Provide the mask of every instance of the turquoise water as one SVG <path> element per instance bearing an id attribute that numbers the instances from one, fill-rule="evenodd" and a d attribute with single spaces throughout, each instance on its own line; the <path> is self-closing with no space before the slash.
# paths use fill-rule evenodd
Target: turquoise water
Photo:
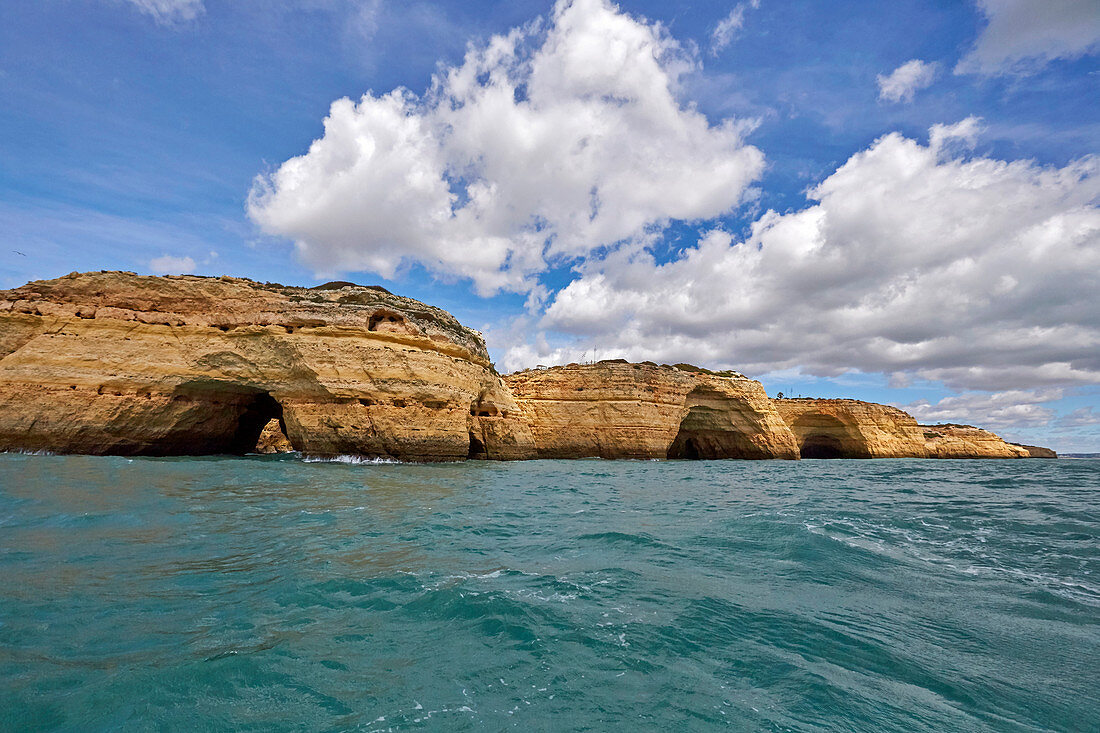
<path id="1" fill-rule="evenodd" d="M 967 731 L 1100 730 L 1100 460 L 1023 461 L 569 462 L 361 465 L 280 458 L 141 459 L 0 455 L 0 730 L 524 730 Z"/>

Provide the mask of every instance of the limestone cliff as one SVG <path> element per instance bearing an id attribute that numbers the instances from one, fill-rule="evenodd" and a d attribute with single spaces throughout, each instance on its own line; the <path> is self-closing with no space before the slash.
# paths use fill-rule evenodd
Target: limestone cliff
<path id="1" fill-rule="evenodd" d="M 1057 457 L 1054 451 L 1043 448 L 1010 444 L 991 432 L 970 426 L 954 425 L 923 426 L 907 413 L 891 406 L 846 399 L 800 399 L 775 400 L 777 410 L 793 431 L 803 458 L 1002 458 Z"/>
<path id="2" fill-rule="evenodd" d="M 0 450 L 41 450 L 64 453 L 170 455 L 296 450 L 311 455 L 350 454 L 416 460 L 567 458 L 594 456 L 613 458 L 984 457 L 1057 457 L 1047 449 L 1009 444 L 987 431 L 965 426 L 922 426 L 897 408 L 854 400 L 768 399 L 760 383 L 733 372 L 716 373 L 686 365 L 629 364 L 622 360 L 527 371 L 501 378 L 491 366 L 482 337 L 441 310 L 378 288 L 339 282 L 310 289 L 225 277 L 146 277 L 118 271 L 71 275 L 0 292 Z"/>
<path id="3" fill-rule="evenodd" d="M 572 365 L 514 373 L 504 378 L 532 432 L 539 458 L 798 458 L 798 447 L 759 382 L 734 374 L 722 375 L 673 367 L 611 361 L 588 365 Z"/>
<path id="4" fill-rule="evenodd" d="M 347 453 L 415 460 L 456 460 L 471 456 L 504 459 L 532 457 L 534 450 L 530 432 L 489 360 L 481 335 L 462 326 L 446 311 L 378 289 L 339 282 L 313 289 L 259 283 L 240 278 L 148 277 L 118 272 L 97 272 L 39 281 L 0 294 L 0 450 L 44 450 L 68 453 L 160 455 L 245 452 L 253 449 L 264 425 L 279 417 L 295 450 L 324 456 Z"/>
<path id="5" fill-rule="evenodd" d="M 1031 458 L 1033 453 L 1026 447 L 1007 443 L 997 435 L 983 429 L 967 425 L 945 424 L 943 425 L 925 425 L 921 427 L 925 437 L 929 457 L 936 458 Z"/>
<path id="6" fill-rule="evenodd" d="M 1009 444 L 1023 448 L 1027 450 L 1030 458 L 1039 458 L 1054 459 L 1058 458 L 1058 454 L 1053 450 L 1044 447 L 1019 444 Z"/>
<path id="7" fill-rule="evenodd" d="M 794 434 L 803 458 L 862 458 L 927 457 L 923 431 L 912 416 L 894 407 L 855 400 L 799 398 L 774 400 L 777 410 Z"/>

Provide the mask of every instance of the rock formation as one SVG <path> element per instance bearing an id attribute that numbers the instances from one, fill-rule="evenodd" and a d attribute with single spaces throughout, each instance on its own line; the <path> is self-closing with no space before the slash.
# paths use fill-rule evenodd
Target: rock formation
<path id="1" fill-rule="evenodd" d="M 1058 458 L 1058 454 L 1053 450 L 1043 447 L 1019 444 L 1009 444 L 1023 448 L 1027 450 L 1030 458 L 1039 458 L 1054 459 Z"/>
<path id="2" fill-rule="evenodd" d="M 731 373 L 717 374 L 652 364 L 633 364 L 620 361 L 606 361 L 591 365 L 572 365 L 519 372 L 504 378 L 533 434 L 536 452 L 540 458 L 798 458 L 797 445 L 759 382 Z"/>
<path id="3" fill-rule="evenodd" d="M 1026 447 L 1007 443 L 997 435 L 983 429 L 967 425 L 946 424 L 920 426 L 925 437 L 929 457 L 937 458 L 1032 458 L 1032 452 Z"/>
<path id="4" fill-rule="evenodd" d="M 294 451 L 323 456 L 346 454 L 420 461 L 434 460 L 604 457 L 608 458 L 991 457 L 1057 457 L 1047 449 L 1009 444 L 990 432 L 966 426 L 922 426 L 897 408 L 853 400 L 769 399 L 760 383 L 733 372 L 714 372 L 687 365 L 630 364 L 620 360 L 525 371 L 501 378 L 492 367 L 482 338 L 444 311 L 378 288 L 337 282 L 310 289 L 225 277 L 149 277 L 102 271 L 36 282 L 0 294 L 0 450 L 133 455 L 171 455 Z"/>
<path id="5" fill-rule="evenodd" d="M 261 431 L 254 448 L 254 453 L 265 454 L 289 453 L 295 450 L 289 440 L 279 418 L 272 418 Z"/>
<path id="6" fill-rule="evenodd" d="M 482 338 L 442 310 L 374 288 L 337 283 L 313 289 L 266 284 L 235 278 L 145 277 L 119 271 L 71 275 L 0 292 L 0 450 L 45 450 L 66 453 L 162 455 L 247 452 L 253 450 L 263 427 L 279 417 L 294 448 L 313 455 L 356 454 L 414 460 L 457 460 L 471 456 L 508 459 L 533 456 L 531 434 L 490 362 Z"/>
<path id="7" fill-rule="evenodd" d="M 879 404 L 847 399 L 820 399 L 801 398 L 775 400 L 776 408 L 796 437 L 802 458 L 872 458 L 925 457 L 927 453 L 923 432 L 913 417 L 896 408 Z"/>

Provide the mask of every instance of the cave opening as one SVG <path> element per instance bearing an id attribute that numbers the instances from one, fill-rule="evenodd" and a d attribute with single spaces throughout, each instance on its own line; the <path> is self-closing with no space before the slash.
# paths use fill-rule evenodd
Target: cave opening
<path id="1" fill-rule="evenodd" d="M 800 448 L 800 456 L 804 459 L 838 459 L 846 457 L 840 440 L 833 436 L 817 434 L 811 434 L 804 439 Z"/>
<path id="2" fill-rule="evenodd" d="M 686 436 L 681 439 L 678 434 L 677 438 L 670 447 L 668 451 L 667 457 L 671 459 L 696 460 L 700 459 L 699 445 L 695 437 Z"/>
<path id="3" fill-rule="evenodd" d="M 670 459 L 693 460 L 731 459 L 745 459 L 761 457 L 747 434 L 739 426 L 738 420 L 744 408 L 736 399 L 708 387 L 697 387 L 685 398 L 685 405 L 689 410 L 682 420 L 677 433 L 667 450 L 666 457 Z"/>
<path id="4" fill-rule="evenodd" d="M 476 436 L 471 432 L 469 435 L 469 445 L 467 457 L 469 459 L 482 459 L 487 458 L 487 450 L 485 444 Z"/>
<path id="5" fill-rule="evenodd" d="M 243 454 L 255 451 L 261 433 L 271 420 L 277 420 L 281 433 L 286 436 L 286 430 L 282 407 L 268 392 L 259 392 L 242 402 L 236 428 L 227 451 L 232 454 Z"/>

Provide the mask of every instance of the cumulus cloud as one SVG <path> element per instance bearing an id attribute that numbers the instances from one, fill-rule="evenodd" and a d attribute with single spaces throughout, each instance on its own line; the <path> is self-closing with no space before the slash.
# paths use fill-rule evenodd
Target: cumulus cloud
<path id="1" fill-rule="evenodd" d="M 916 91 L 930 86 L 934 80 L 937 68 L 936 63 L 928 63 L 918 59 L 913 59 L 900 66 L 888 75 L 878 75 L 877 80 L 879 88 L 879 98 L 886 101 L 895 102 L 911 102 Z"/>
<path id="2" fill-rule="evenodd" d="M 974 73 L 990 75 L 1033 70 L 1055 59 L 1070 59 L 1096 52 L 1100 47 L 1100 8 L 1094 0 L 978 0 L 978 5 L 986 17 L 987 23 L 980 33 L 972 50 L 959 61 L 954 73 Z"/>
<path id="3" fill-rule="evenodd" d="M 1090 406 L 1086 406 L 1075 410 L 1059 418 L 1055 421 L 1055 425 L 1060 428 L 1076 428 L 1100 424 L 1100 415 Z"/>
<path id="4" fill-rule="evenodd" d="M 727 16 L 718 22 L 712 31 L 711 36 L 710 50 L 712 55 L 716 55 L 730 44 L 744 25 L 744 17 L 747 10 L 759 8 L 760 0 L 749 0 L 749 2 L 743 2 L 736 5 Z"/>
<path id="5" fill-rule="evenodd" d="M 127 0 L 137 9 L 153 17 L 157 23 L 166 25 L 193 20 L 205 11 L 203 0 Z"/>
<path id="6" fill-rule="evenodd" d="M 625 241 L 636 240 L 674 220 L 699 220 L 718 216 L 736 207 L 764 165 L 762 153 L 742 141 L 745 125 L 730 119 L 715 125 L 676 97 L 678 81 L 696 62 L 661 26 L 623 13 L 607 0 L 558 0 L 548 25 L 536 23 L 491 39 L 485 47 L 470 48 L 461 66 L 441 69 L 423 98 L 403 89 L 333 102 L 321 136 L 306 152 L 256 180 L 248 204 L 250 216 L 266 233 L 294 239 L 300 258 L 318 272 L 369 270 L 391 278 L 403 262 L 416 261 L 437 272 L 470 278 L 481 295 L 504 289 L 522 292 L 538 288 L 536 277 L 552 263 L 582 258 Z"/>
<path id="7" fill-rule="evenodd" d="M 554 350 L 529 343 L 512 346 L 503 362 L 509 368 L 574 359 L 595 345 L 600 355 L 734 367 L 756 374 L 797 367 L 817 376 L 835 376 L 847 370 L 891 374 L 902 372 L 945 383 L 955 389 L 1001 390 L 1026 385 L 1063 385 L 1100 382 L 1100 312 L 1092 295 L 1100 291 L 1100 157 L 1087 157 L 1058 168 L 958 154 L 981 129 L 976 118 L 934 128 L 928 146 L 894 132 L 876 140 L 808 193 L 816 203 L 796 213 L 766 212 L 742 241 L 716 228 L 672 261 L 660 263 L 647 251 L 617 251 L 584 263 L 579 277 L 553 297 L 539 326 L 573 341 Z"/>
<path id="8" fill-rule="evenodd" d="M 944 398 L 935 403 L 923 400 L 899 406 L 923 424 L 948 423 L 972 424 L 989 429 L 1017 429 L 1049 426 L 1055 417 L 1055 411 L 1043 404 L 1059 400 L 1064 396 L 1061 389 L 1041 389 L 1037 390 L 1011 390 L 992 393 L 980 393 L 968 392 Z"/>
<path id="9" fill-rule="evenodd" d="M 194 259 L 188 256 L 179 257 L 165 254 L 150 261 L 149 266 L 150 271 L 157 275 L 172 274 L 185 274 L 194 272 L 196 267 L 196 263 Z M 211 254 L 217 256 L 213 252 Z"/>

